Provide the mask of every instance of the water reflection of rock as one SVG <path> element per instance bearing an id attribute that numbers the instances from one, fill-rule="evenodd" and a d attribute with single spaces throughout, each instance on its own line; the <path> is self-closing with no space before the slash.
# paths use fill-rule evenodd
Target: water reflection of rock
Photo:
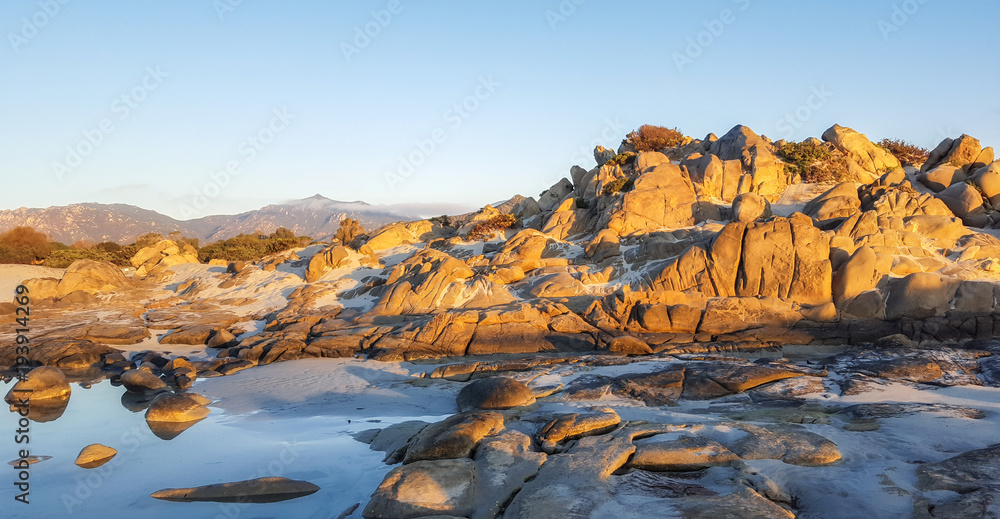
<path id="1" fill-rule="evenodd" d="M 171 440 L 177 437 L 183 432 L 204 419 L 198 419 L 185 422 L 153 422 L 147 421 L 147 424 L 154 435 L 163 440 Z"/>
<path id="2" fill-rule="evenodd" d="M 155 395 L 138 394 L 136 393 L 125 391 L 121 397 L 121 405 L 133 413 L 137 413 L 145 411 L 149 406 L 155 396 Z"/>
<path id="3" fill-rule="evenodd" d="M 42 423 L 54 421 L 62 416 L 67 408 L 70 400 L 68 397 L 60 401 L 47 401 L 43 404 L 32 404 L 29 409 L 28 418 L 35 422 Z M 11 412 L 17 412 L 14 406 L 11 406 Z"/>

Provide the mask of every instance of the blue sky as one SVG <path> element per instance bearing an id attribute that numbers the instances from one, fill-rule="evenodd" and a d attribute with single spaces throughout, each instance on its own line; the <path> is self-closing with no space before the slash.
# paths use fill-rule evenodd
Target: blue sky
<path id="1" fill-rule="evenodd" d="M 573 164 L 593 167 L 593 145 L 617 146 L 624 134 L 644 123 L 676 127 L 697 138 L 742 123 L 775 139 L 817 136 L 834 123 L 850 126 L 874 139 L 894 136 L 931 148 L 945 136 L 974 135 L 986 145 L 1000 145 L 1000 98 L 997 94 L 1000 4 L 994 1 L 884 0 L 826 2 L 810 1 L 715 0 L 696 2 L 569 0 L 500 2 L 185 0 L 157 1 L 39 0 L 0 3 L 0 118 L 1 209 L 87 202 L 129 203 L 180 218 L 238 212 L 319 193 L 331 198 L 382 204 L 433 204 L 424 213 L 476 207 L 517 194 L 536 195 L 565 175 Z"/>

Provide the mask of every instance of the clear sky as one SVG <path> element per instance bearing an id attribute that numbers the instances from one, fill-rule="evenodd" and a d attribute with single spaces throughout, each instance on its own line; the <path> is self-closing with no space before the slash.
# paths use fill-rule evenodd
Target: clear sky
<path id="1" fill-rule="evenodd" d="M 1000 145 L 999 2 L 924 0 L 805 1 L 715 0 L 697 2 L 570 0 L 483 2 L 394 0 L 360 1 L 192 0 L 33 0 L 0 2 L 0 176 L 0 209 L 92 202 L 133 204 L 179 218 L 237 212 L 318 193 L 331 198 L 382 204 L 460 203 L 472 208 L 519 194 L 534 196 L 567 174 L 574 163 L 591 168 L 593 145 L 617 146 L 624 134 L 644 123 L 676 127 L 697 138 L 742 123 L 774 139 L 817 136 L 834 123 L 850 126 L 874 139 L 893 136 L 930 148 L 946 136 L 973 135 L 987 145 Z"/>

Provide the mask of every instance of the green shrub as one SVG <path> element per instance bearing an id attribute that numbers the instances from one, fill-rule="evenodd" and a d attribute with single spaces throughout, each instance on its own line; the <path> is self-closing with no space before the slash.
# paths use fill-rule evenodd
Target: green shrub
<path id="1" fill-rule="evenodd" d="M 799 143 L 786 143 L 777 150 L 777 155 L 784 160 L 791 171 L 800 175 L 803 182 L 814 183 L 840 181 L 844 179 L 848 170 L 847 162 L 842 155 L 833 153 L 823 144 L 801 142 Z"/>
<path id="2" fill-rule="evenodd" d="M 36 263 L 37 259 L 34 251 L 21 247 L 11 247 L 0 245 L 0 264 L 31 264 Z"/>
<path id="3" fill-rule="evenodd" d="M 609 164 L 621 166 L 633 163 L 638 155 L 632 152 L 625 152 L 617 155 L 608 161 L 606 164 Z"/>
<path id="4" fill-rule="evenodd" d="M 165 239 L 162 234 L 154 232 L 150 232 L 136 239 L 134 245 L 139 249 L 151 246 Z"/>
<path id="5" fill-rule="evenodd" d="M 357 236 L 365 233 L 365 230 L 359 222 L 350 218 L 342 219 L 339 227 L 334 237 L 334 241 L 338 241 L 345 246 L 351 243 Z"/>
<path id="6" fill-rule="evenodd" d="M 638 151 L 655 151 L 661 149 L 675 147 L 681 143 L 684 136 L 676 127 L 671 129 L 647 124 L 628 134 L 626 141 L 630 144 Z"/>
<path id="7" fill-rule="evenodd" d="M 578 209 L 587 209 L 590 207 L 590 203 L 587 199 L 580 197 L 579 197 L 575 199 L 575 207 Z"/>
<path id="8" fill-rule="evenodd" d="M 308 245 L 313 239 L 308 237 L 277 238 L 275 234 L 262 236 L 255 234 L 241 234 L 233 238 L 216 242 L 201 248 L 198 252 L 199 260 L 205 262 L 214 259 L 220 259 L 228 261 L 257 261 L 269 255 Z"/>
<path id="9" fill-rule="evenodd" d="M 621 177 L 603 185 L 602 194 L 606 196 L 615 194 L 621 192 L 629 192 L 634 186 L 634 179 L 625 177 Z"/>
<path id="10" fill-rule="evenodd" d="M 466 237 L 467 241 L 481 240 L 485 241 L 496 232 L 505 230 L 520 225 L 520 221 L 513 215 L 504 213 L 478 223 L 472 228 Z"/>
<path id="11" fill-rule="evenodd" d="M 905 166 L 909 166 L 923 163 L 927 160 L 929 153 L 927 149 L 912 144 L 901 140 L 892 140 L 885 138 L 877 144 L 885 149 L 893 155 Z"/>
<path id="12" fill-rule="evenodd" d="M 5 250 L 0 257 L 0 263 L 11 263 L 32 264 L 44 259 L 50 252 L 51 248 L 46 234 L 35 231 L 32 227 L 20 226 L 0 234 L 0 246 Z"/>
<path id="13" fill-rule="evenodd" d="M 129 260 L 134 253 L 133 249 L 129 247 L 122 247 L 119 251 L 113 252 L 109 252 L 101 250 L 95 247 L 90 249 L 69 248 L 53 251 L 45 260 L 43 264 L 48 267 L 59 268 L 66 268 L 75 261 L 83 259 L 88 260 L 109 262 L 119 266 L 130 266 Z"/>

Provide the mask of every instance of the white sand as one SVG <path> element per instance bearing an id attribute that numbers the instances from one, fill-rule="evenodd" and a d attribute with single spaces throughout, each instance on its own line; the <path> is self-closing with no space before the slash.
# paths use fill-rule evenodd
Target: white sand
<path id="1" fill-rule="evenodd" d="M 26 279 L 46 277 L 61 278 L 65 270 L 41 266 L 31 265 L 22 265 L 0 264 L 0 301 L 5 302 L 10 300 L 15 294 L 15 288 Z"/>

